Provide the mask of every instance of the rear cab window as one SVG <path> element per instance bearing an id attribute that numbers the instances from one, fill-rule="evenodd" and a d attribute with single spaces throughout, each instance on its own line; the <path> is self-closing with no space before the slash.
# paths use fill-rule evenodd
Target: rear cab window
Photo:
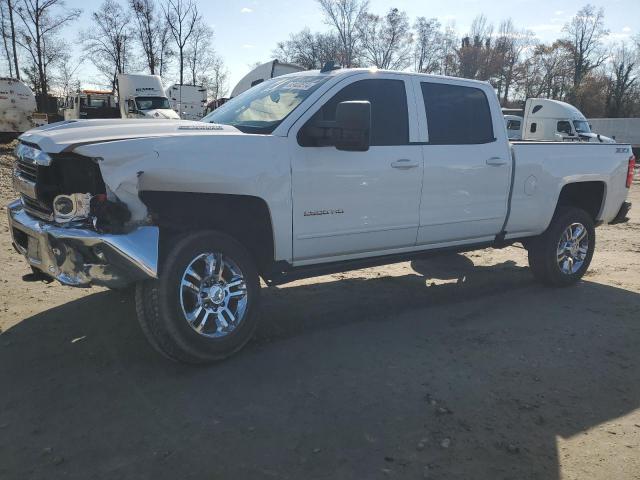
<path id="1" fill-rule="evenodd" d="M 428 82 L 420 82 L 427 119 L 428 137 L 428 143 L 432 145 L 462 145 L 491 143 L 495 140 L 492 117 L 488 100 L 485 93 L 479 88 L 457 85 Z"/>

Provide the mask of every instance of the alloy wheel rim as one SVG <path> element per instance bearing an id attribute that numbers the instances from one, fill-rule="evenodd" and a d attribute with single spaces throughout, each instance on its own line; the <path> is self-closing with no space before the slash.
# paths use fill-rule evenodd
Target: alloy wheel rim
<path id="1" fill-rule="evenodd" d="M 218 338 L 227 336 L 237 329 L 245 317 L 248 301 L 248 293 L 244 276 L 237 264 L 219 252 L 206 252 L 195 257 L 184 270 L 179 287 L 180 306 L 185 319 L 192 329 L 200 335 L 211 338 Z"/>
<path id="2" fill-rule="evenodd" d="M 568 275 L 575 274 L 583 265 L 587 257 L 589 246 L 589 236 L 586 227 L 580 223 L 573 223 L 565 229 L 560 238 L 557 249 L 557 261 L 560 271 L 564 274 Z"/>

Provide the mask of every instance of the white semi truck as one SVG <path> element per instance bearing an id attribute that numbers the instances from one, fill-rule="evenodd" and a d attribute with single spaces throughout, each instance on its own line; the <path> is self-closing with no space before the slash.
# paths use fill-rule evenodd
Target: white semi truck
<path id="1" fill-rule="evenodd" d="M 530 98 L 526 100 L 522 115 L 505 115 L 505 121 L 510 139 L 515 140 L 544 141 L 572 141 L 598 143 L 614 143 L 615 141 L 608 137 L 592 132 L 589 123 L 583 114 L 575 107 L 565 102 L 550 99 L 538 98 Z M 514 113 L 510 109 L 508 113 Z"/>
<path id="2" fill-rule="evenodd" d="M 121 118 L 144 118 L 167 119 L 180 119 L 179 115 L 172 109 L 163 87 L 160 76 L 154 75 L 128 74 L 119 74 L 117 78 L 118 82 L 119 103 Z"/>
<path id="3" fill-rule="evenodd" d="M 201 119 L 205 114 L 205 110 L 207 103 L 207 89 L 199 85 L 194 85 L 174 84 L 167 89 L 166 94 L 168 98 L 172 109 L 179 115 L 181 119 L 188 120 L 192 120 L 196 121 Z"/>

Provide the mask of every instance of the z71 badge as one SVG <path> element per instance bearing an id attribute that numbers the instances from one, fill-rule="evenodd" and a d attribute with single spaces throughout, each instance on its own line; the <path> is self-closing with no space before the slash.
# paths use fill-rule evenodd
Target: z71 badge
<path id="1" fill-rule="evenodd" d="M 310 216 L 334 215 L 339 214 L 343 214 L 345 210 L 339 209 L 330 209 L 326 210 L 305 211 L 304 214 L 305 217 Z"/>

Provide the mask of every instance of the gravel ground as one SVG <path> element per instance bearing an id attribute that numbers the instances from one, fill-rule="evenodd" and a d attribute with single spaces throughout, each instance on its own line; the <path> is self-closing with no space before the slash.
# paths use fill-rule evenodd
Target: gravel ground
<path id="1" fill-rule="evenodd" d="M 408 478 L 459 479 L 640 479 L 640 208 L 633 209 L 630 224 L 598 229 L 598 244 L 591 270 L 580 285 L 567 289 L 551 290 L 535 284 L 526 265 L 526 252 L 519 247 L 482 251 L 322 277 L 264 290 L 264 318 L 253 342 L 240 354 L 221 364 L 197 369 L 167 362 L 150 349 L 137 326 L 131 294 L 97 289 L 77 290 L 54 284 L 21 282 L 28 267 L 11 249 L 4 208 L 0 225 L 0 386 L 0 479 L 192 479 L 215 478 L 347 479 Z M 0 199 L 3 205 L 11 199 L 9 147 L 0 147 Z M 640 184 L 632 189 L 632 200 L 640 207 Z"/>

